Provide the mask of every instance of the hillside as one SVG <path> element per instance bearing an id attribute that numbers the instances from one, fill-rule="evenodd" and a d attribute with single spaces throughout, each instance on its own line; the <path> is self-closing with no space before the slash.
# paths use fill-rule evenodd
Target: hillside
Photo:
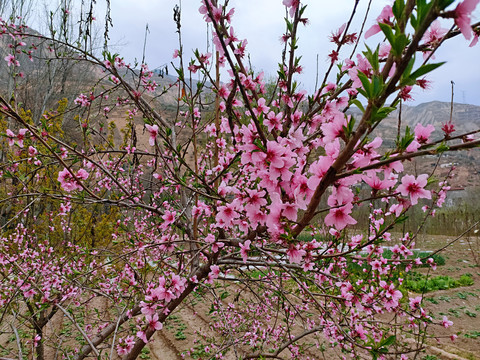
<path id="1" fill-rule="evenodd" d="M 462 188 L 474 186 L 480 186 L 479 173 L 480 175 L 480 153 L 477 151 L 464 151 L 455 153 L 444 153 L 437 164 L 438 156 L 430 156 L 412 161 L 408 165 L 414 168 L 417 173 L 429 173 L 437 166 L 437 175 L 440 178 L 446 174 L 454 165 L 456 169 L 454 172 L 456 187 Z M 407 125 L 413 130 L 417 124 L 427 125 L 430 124 L 434 125 L 436 129 L 431 138 L 435 140 L 442 139 L 443 135 L 441 128 L 442 124 L 446 123 L 450 118 L 450 103 L 434 101 L 413 106 L 402 106 L 402 133 Z M 454 103 L 453 107 L 452 122 L 455 127 L 455 131 L 452 136 L 463 134 L 480 128 L 480 107 L 474 105 Z M 385 139 L 388 145 L 392 145 L 395 139 L 397 133 L 398 119 L 398 111 L 396 111 L 382 123 L 378 130 L 378 134 Z"/>

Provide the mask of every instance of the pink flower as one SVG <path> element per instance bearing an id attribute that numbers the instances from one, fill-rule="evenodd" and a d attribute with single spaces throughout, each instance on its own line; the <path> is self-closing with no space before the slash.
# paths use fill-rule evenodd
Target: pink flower
<path id="1" fill-rule="evenodd" d="M 207 283 L 213 284 L 213 280 L 218 278 L 218 277 L 220 273 L 220 269 L 218 265 L 211 265 L 210 268 L 210 273 L 208 274 Z"/>
<path id="2" fill-rule="evenodd" d="M 449 121 L 444 124 L 443 124 L 442 128 L 441 128 L 443 132 L 444 132 L 446 137 L 447 137 L 452 133 L 455 131 L 455 127 L 453 123 L 450 121 Z"/>
<path id="3" fill-rule="evenodd" d="M 37 149 L 31 146 L 29 146 L 28 150 L 29 156 L 33 157 L 38 153 Z"/>
<path id="4" fill-rule="evenodd" d="M 455 10 L 455 23 L 458 27 L 464 36 L 466 40 L 470 40 L 472 36 L 472 28 L 470 24 L 471 22 L 471 14 L 474 10 L 480 1 L 480 0 L 465 0 L 457 6 Z"/>
<path id="5" fill-rule="evenodd" d="M 469 47 L 473 47 L 474 46 L 478 43 L 479 39 L 479 33 L 475 33 L 474 36 L 473 40 L 472 41 L 469 46 Z"/>
<path id="6" fill-rule="evenodd" d="M 175 49 L 172 57 L 175 58 L 177 58 L 179 55 L 179 50 L 177 49 Z"/>
<path id="7" fill-rule="evenodd" d="M 25 137 L 25 135 L 28 130 L 26 129 L 20 129 L 18 134 L 17 137 L 17 143 L 19 147 L 23 148 L 23 141 Z"/>
<path id="8" fill-rule="evenodd" d="M 172 212 L 168 210 L 165 210 L 165 214 L 162 217 L 162 219 L 166 222 L 163 224 L 168 225 L 172 224 L 175 221 L 176 213 L 175 211 Z"/>
<path id="9" fill-rule="evenodd" d="M 149 327 L 153 330 L 161 330 L 163 326 L 161 322 L 157 321 L 159 320 L 158 314 L 156 312 L 153 316 L 151 315 L 146 315 L 146 320 L 148 324 Z"/>
<path id="10" fill-rule="evenodd" d="M 449 328 L 448 327 L 453 325 L 453 322 L 449 320 L 448 320 L 447 316 L 444 316 L 443 319 L 442 324 L 445 328 Z"/>
<path id="11" fill-rule="evenodd" d="M 246 262 L 248 258 L 248 250 L 250 250 L 250 248 L 251 240 L 246 240 L 244 244 L 240 243 L 239 246 L 240 244 L 241 251 L 240 252 L 244 263 L 246 263 Z"/>
<path id="12" fill-rule="evenodd" d="M 120 83 L 120 79 L 113 75 L 110 76 L 110 82 L 111 80 L 114 84 L 118 84 Z"/>
<path id="13" fill-rule="evenodd" d="M 157 134 L 158 136 L 159 129 L 157 125 L 152 125 L 146 124 L 145 126 L 147 130 L 150 134 L 149 141 L 150 146 L 154 146 L 155 144 Z"/>
<path id="14" fill-rule="evenodd" d="M 385 294 L 386 297 L 391 299 L 393 301 L 392 306 L 394 306 L 398 305 L 398 301 L 403 297 L 403 295 L 400 290 L 395 289 L 394 283 L 387 286 L 386 282 L 382 280 L 379 284 L 380 284 L 381 287 L 385 289 L 386 293 Z"/>
<path id="15" fill-rule="evenodd" d="M 433 125 L 430 124 L 425 127 L 418 123 L 414 130 L 416 139 L 418 143 L 423 144 L 427 143 L 431 134 L 435 129 Z"/>
<path id="16" fill-rule="evenodd" d="M 351 212 L 353 207 L 354 206 L 350 203 L 338 208 L 332 208 L 329 213 L 325 218 L 325 225 L 329 226 L 333 226 L 339 231 L 343 229 L 348 225 L 353 225 L 357 223 L 355 219 L 349 215 Z"/>
<path id="17" fill-rule="evenodd" d="M 68 169 L 64 168 L 65 169 L 59 172 L 57 180 L 60 182 L 61 186 L 64 190 L 68 192 L 76 190 L 82 190 L 82 187 L 72 175 Z M 83 169 L 81 169 L 76 173 L 76 178 L 80 180 L 84 180 L 88 178 L 89 175 L 87 171 Z"/>
<path id="18" fill-rule="evenodd" d="M 380 25 L 379 27 L 378 23 L 388 24 L 390 23 L 390 19 L 393 15 L 392 8 L 389 4 L 383 8 L 383 9 L 381 13 L 377 18 L 377 24 L 374 24 L 365 34 L 365 39 L 366 39 L 380 32 L 381 30 Z"/>
<path id="19" fill-rule="evenodd" d="M 205 237 L 205 241 L 208 243 L 212 244 L 212 251 L 213 253 L 217 253 L 221 247 L 222 248 L 224 245 L 224 243 L 222 242 L 217 242 L 214 235 L 213 234 L 209 234 Z"/>
<path id="20" fill-rule="evenodd" d="M 81 169 L 77 172 L 76 177 L 81 180 L 85 180 L 87 179 L 89 175 L 87 171 L 83 169 Z"/>
<path id="21" fill-rule="evenodd" d="M 35 341 L 33 343 L 34 347 L 37 347 L 39 342 L 40 342 L 41 338 L 41 336 L 37 334 L 37 336 L 36 334 L 33 340 Z"/>
<path id="22" fill-rule="evenodd" d="M 412 175 L 405 175 L 402 179 L 402 184 L 398 186 L 397 190 L 404 196 L 410 196 L 411 202 L 412 205 L 416 205 L 419 198 L 424 198 L 431 199 L 431 195 L 430 191 L 423 189 L 427 184 L 428 174 L 422 174 L 417 177 L 417 179 Z"/>
<path id="23" fill-rule="evenodd" d="M 412 86 L 405 86 L 400 90 L 399 95 L 400 98 L 405 101 L 413 100 L 413 98 L 410 94 L 413 88 Z"/>
<path id="24" fill-rule="evenodd" d="M 341 37 L 345 29 L 346 25 L 346 23 L 344 23 L 339 29 L 332 33 L 330 37 L 329 38 L 330 41 L 338 45 L 341 43 Z"/>
<path id="25" fill-rule="evenodd" d="M 411 309 L 414 310 L 418 309 L 419 308 L 422 301 L 422 296 L 418 296 L 414 298 L 410 298 L 409 304 Z"/>
<path id="26" fill-rule="evenodd" d="M 254 108 L 253 111 L 255 115 L 255 116 L 259 117 L 261 113 L 267 114 L 270 108 L 269 107 L 265 105 L 266 101 L 264 98 L 260 98 L 257 103 L 257 108 Z"/>
<path id="27" fill-rule="evenodd" d="M 6 135 L 8 139 L 8 144 L 10 147 L 14 145 L 15 140 L 16 136 L 10 129 L 6 129 Z"/>
<path id="28" fill-rule="evenodd" d="M 395 185 L 396 184 L 396 180 L 392 179 L 388 179 L 380 180 L 376 174 L 374 173 L 367 175 L 363 176 L 363 180 L 374 190 L 380 190 L 389 188 Z"/>
<path id="29" fill-rule="evenodd" d="M 15 59 L 15 58 L 11 53 L 4 58 L 7 62 L 7 66 L 11 66 L 11 65 L 19 67 L 20 65 L 19 61 Z"/>
<path id="30" fill-rule="evenodd" d="M 234 220 L 239 217 L 239 216 L 238 212 L 236 212 L 231 204 L 227 204 L 226 206 L 221 206 L 218 208 L 218 212 L 216 216 L 216 220 L 220 228 L 221 227 L 230 227 L 233 223 Z"/>
<path id="31" fill-rule="evenodd" d="M 88 98 L 85 94 L 80 94 L 74 101 L 75 104 L 78 105 L 85 107 L 88 107 L 90 104 L 90 102 Z"/>
<path id="32" fill-rule="evenodd" d="M 136 335 L 146 344 L 148 343 L 148 338 L 147 340 L 146 333 L 143 331 L 138 331 Z"/>
<path id="33" fill-rule="evenodd" d="M 427 32 L 424 35 L 422 40 L 426 43 L 431 45 L 435 45 L 439 43 L 448 31 L 448 30 L 441 27 L 440 21 L 436 20 L 431 24 L 431 25 Z"/>
<path id="34" fill-rule="evenodd" d="M 298 244 L 295 246 L 292 245 L 287 251 L 287 254 L 289 258 L 290 263 L 297 263 L 297 264 L 301 263 L 303 257 L 306 255 L 306 251 L 302 249 L 300 249 L 300 247 Z"/>
<path id="35" fill-rule="evenodd" d="M 289 13 L 290 17 L 294 17 L 296 10 L 300 4 L 300 1 L 298 0 L 283 0 L 283 5 L 284 5 L 288 8 L 290 8 Z"/>

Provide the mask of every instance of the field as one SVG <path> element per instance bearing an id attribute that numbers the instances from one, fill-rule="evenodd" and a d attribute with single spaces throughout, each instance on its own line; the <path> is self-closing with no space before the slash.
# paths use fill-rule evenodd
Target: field
<path id="1" fill-rule="evenodd" d="M 455 323 L 447 329 L 437 326 L 429 331 L 439 337 L 432 339 L 427 339 L 425 345 L 425 351 L 415 358 L 420 359 L 430 360 L 441 359 L 467 359 L 471 360 L 480 359 L 480 268 L 477 263 L 480 252 L 480 237 L 461 238 L 440 254 L 445 260 L 445 264 L 437 267 L 436 271 L 426 268 L 420 268 L 413 270 L 417 273 L 433 278 L 440 276 L 447 276 L 454 279 L 458 279 L 465 274 L 473 280 L 473 285 L 456 287 L 445 290 L 437 290 L 424 293 L 422 306 L 437 320 L 446 316 Z M 163 330 L 156 334 L 154 342 L 149 345 L 149 349 L 142 355 L 144 359 L 161 360 L 192 359 L 209 359 L 208 355 L 203 351 L 203 347 L 193 341 L 195 332 L 200 332 L 215 337 L 215 332 L 210 329 L 207 316 L 209 309 L 202 301 L 201 295 L 193 298 L 189 303 L 171 316 L 167 321 Z M 443 247 L 456 238 L 451 236 L 436 236 L 422 235 L 417 243 L 418 247 L 423 251 L 429 251 Z M 328 358 L 335 354 L 328 348 L 322 352 L 316 349 L 311 351 L 312 358 L 317 359 Z M 418 297 L 419 293 L 409 292 L 410 297 Z M 458 335 L 454 342 L 450 339 L 450 335 Z M 226 359 L 235 358 L 232 352 Z M 244 351 L 246 346 L 240 346 Z"/>

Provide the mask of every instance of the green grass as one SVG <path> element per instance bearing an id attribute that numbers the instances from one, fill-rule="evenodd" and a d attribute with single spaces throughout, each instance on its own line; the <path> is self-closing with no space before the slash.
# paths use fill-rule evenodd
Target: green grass
<path id="1" fill-rule="evenodd" d="M 474 282 L 471 274 L 466 274 L 462 275 L 459 279 L 455 279 L 449 276 L 441 276 L 431 277 L 415 272 L 411 272 L 406 276 L 406 280 L 404 284 L 405 288 L 411 291 L 418 293 L 424 293 L 433 291 L 444 290 L 460 287 L 473 285 Z"/>

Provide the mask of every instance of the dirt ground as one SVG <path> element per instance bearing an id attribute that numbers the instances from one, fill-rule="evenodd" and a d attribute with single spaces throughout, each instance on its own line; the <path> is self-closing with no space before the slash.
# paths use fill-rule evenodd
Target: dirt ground
<path id="1" fill-rule="evenodd" d="M 436 271 L 430 273 L 434 276 L 447 275 L 457 279 L 464 274 L 472 274 L 474 285 L 446 290 L 424 293 L 424 307 L 437 319 L 442 319 L 445 314 L 455 324 L 447 329 L 437 326 L 433 332 L 439 338 L 428 342 L 432 346 L 427 353 L 438 356 L 438 359 L 480 359 L 480 269 L 479 265 L 480 257 L 480 236 L 461 238 L 440 254 L 445 258 L 445 265 L 437 267 Z M 423 250 L 434 250 L 446 245 L 456 237 L 450 236 L 434 236 L 426 235 L 417 240 L 417 246 Z M 452 342 L 448 337 L 454 333 L 458 336 L 456 340 Z M 429 269 L 422 269 L 418 271 L 426 273 Z M 444 352 L 436 351 L 441 348 Z M 449 356 L 449 354 L 458 356 Z"/>

